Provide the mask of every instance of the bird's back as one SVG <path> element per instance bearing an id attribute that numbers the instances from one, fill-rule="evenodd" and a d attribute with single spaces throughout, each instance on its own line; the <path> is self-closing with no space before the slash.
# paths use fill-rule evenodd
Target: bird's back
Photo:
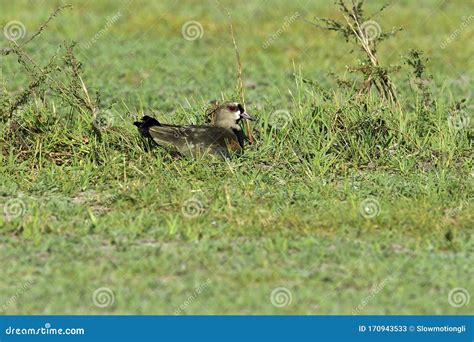
<path id="1" fill-rule="evenodd" d="M 190 155 L 194 156 L 209 153 L 224 156 L 229 156 L 230 152 L 237 153 L 241 153 L 242 147 L 238 137 L 235 132 L 231 129 L 213 126 L 183 126 L 162 125 L 149 127 L 148 131 L 149 135 L 157 144 L 177 151 L 185 155 Z"/>

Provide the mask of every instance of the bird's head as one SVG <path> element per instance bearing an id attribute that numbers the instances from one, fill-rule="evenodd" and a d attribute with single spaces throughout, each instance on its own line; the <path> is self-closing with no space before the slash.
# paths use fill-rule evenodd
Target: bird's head
<path id="1" fill-rule="evenodd" d="M 248 120 L 254 120 L 244 109 L 242 105 L 236 102 L 226 102 L 217 107 L 214 113 L 215 117 L 214 124 L 216 126 L 227 128 L 231 128 L 240 130 L 239 121 L 243 119 Z"/>

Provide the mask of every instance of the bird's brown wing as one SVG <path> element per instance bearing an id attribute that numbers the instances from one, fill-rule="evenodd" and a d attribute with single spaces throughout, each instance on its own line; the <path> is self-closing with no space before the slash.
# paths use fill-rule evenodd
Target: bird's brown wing
<path id="1" fill-rule="evenodd" d="M 231 130 L 219 127 L 201 126 L 168 126 L 164 125 L 150 127 L 149 133 L 152 138 L 157 144 L 179 152 L 186 155 L 197 155 L 205 153 L 210 153 L 225 156 L 229 156 L 229 151 L 240 152 L 240 146 L 237 138 Z"/>

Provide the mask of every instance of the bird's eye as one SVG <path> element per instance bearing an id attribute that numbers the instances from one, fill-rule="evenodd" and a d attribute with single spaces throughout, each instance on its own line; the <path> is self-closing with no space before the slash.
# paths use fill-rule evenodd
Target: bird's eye
<path id="1" fill-rule="evenodd" d="M 234 112 L 238 110 L 237 106 L 235 105 L 229 105 L 228 108 L 230 111 Z"/>

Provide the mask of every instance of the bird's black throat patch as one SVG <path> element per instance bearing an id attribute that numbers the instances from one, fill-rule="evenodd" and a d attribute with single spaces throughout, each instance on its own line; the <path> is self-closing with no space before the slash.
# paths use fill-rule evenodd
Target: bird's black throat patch
<path id="1" fill-rule="evenodd" d="M 238 142 L 242 149 L 244 148 L 244 144 L 245 136 L 242 130 L 240 129 L 236 129 L 234 128 L 232 129 L 237 138 Z"/>

